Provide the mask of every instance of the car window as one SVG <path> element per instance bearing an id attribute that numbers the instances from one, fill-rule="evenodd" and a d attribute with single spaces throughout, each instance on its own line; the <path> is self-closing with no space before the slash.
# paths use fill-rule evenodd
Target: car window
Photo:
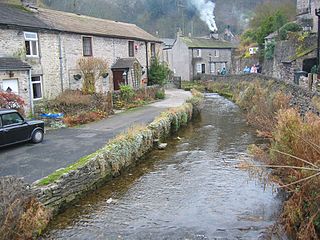
<path id="1" fill-rule="evenodd" d="M 21 117 L 18 113 L 8 113 L 10 114 L 6 114 L 2 115 L 2 122 L 3 126 L 6 126 L 16 124 L 21 124 L 23 123 L 23 119 Z"/>

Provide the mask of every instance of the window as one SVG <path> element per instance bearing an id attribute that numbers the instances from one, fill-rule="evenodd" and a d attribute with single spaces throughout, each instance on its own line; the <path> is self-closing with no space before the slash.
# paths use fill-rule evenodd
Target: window
<path id="1" fill-rule="evenodd" d="M 201 64 L 197 64 L 197 73 L 201 73 Z"/>
<path id="2" fill-rule="evenodd" d="M 3 91 L 16 93 L 17 94 L 19 94 L 18 81 L 17 79 L 11 79 L 7 80 L 3 80 L 3 82 L 2 87 Z"/>
<path id="3" fill-rule="evenodd" d="M 128 44 L 129 57 L 134 57 L 134 41 L 129 41 Z"/>
<path id="4" fill-rule="evenodd" d="M 25 44 L 26 52 L 26 56 L 29 57 L 38 57 L 38 37 L 37 33 L 28 32 L 24 32 Z"/>
<path id="5" fill-rule="evenodd" d="M 201 49 L 197 49 L 196 51 L 196 55 L 197 57 L 201 57 Z"/>
<path id="6" fill-rule="evenodd" d="M 151 43 L 151 57 L 156 57 L 156 48 L 155 43 Z"/>
<path id="7" fill-rule="evenodd" d="M 204 74 L 205 72 L 205 64 L 203 64 L 202 63 L 201 68 L 202 71 L 200 72 Z"/>
<path id="8" fill-rule="evenodd" d="M 34 100 L 41 99 L 42 99 L 42 80 L 41 76 L 35 76 L 33 77 L 32 78 L 32 88 L 33 98 Z"/>
<path id="9" fill-rule="evenodd" d="M 6 114 L 2 115 L 2 120 L 3 126 L 5 126 L 17 124 L 22 124 L 24 122 L 20 115 L 17 113 L 8 113 L 10 114 Z"/>
<path id="10" fill-rule="evenodd" d="M 216 71 L 216 67 L 215 63 L 210 63 L 210 70 L 211 74 L 214 74 Z"/>
<path id="11" fill-rule="evenodd" d="M 214 57 L 219 57 L 219 50 L 214 50 Z"/>
<path id="12" fill-rule="evenodd" d="M 82 38 L 83 42 L 83 56 L 87 57 L 88 56 L 93 56 L 92 47 L 92 37 L 84 37 Z"/>

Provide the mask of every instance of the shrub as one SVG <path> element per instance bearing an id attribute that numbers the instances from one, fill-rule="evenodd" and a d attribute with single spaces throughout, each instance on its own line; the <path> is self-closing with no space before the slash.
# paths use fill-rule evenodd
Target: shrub
<path id="1" fill-rule="evenodd" d="M 91 95 L 87 95 L 78 90 L 66 90 L 55 98 L 54 100 L 45 100 L 36 105 L 36 112 L 54 112 L 63 113 L 67 116 L 76 115 L 80 112 L 85 112 L 100 111 L 104 112 L 108 114 L 112 112 L 112 97 L 110 92 L 106 95 L 98 93 Z"/>
<path id="2" fill-rule="evenodd" d="M 161 63 L 158 58 L 155 58 L 152 62 L 150 66 L 149 75 L 149 79 L 148 84 L 151 85 L 156 85 L 156 84 L 161 86 L 165 85 L 167 81 L 171 71 L 170 70 L 166 63 Z"/>
<path id="3" fill-rule="evenodd" d="M 108 73 L 108 65 L 103 59 L 91 57 L 85 57 L 87 58 L 82 58 L 78 61 L 78 65 L 82 73 L 84 78 L 83 81 L 83 85 L 82 89 L 83 93 L 88 94 L 92 94 L 96 92 L 95 85 L 97 80 L 101 77 Z"/>
<path id="4" fill-rule="evenodd" d="M 133 86 L 127 85 L 121 85 L 120 88 L 120 94 L 121 100 L 127 102 L 127 103 L 131 101 L 132 101 L 135 96 L 135 93 L 133 88 L 131 87 Z"/>
<path id="5" fill-rule="evenodd" d="M 157 91 L 155 96 L 157 100 L 158 99 L 165 99 L 165 92 L 163 91 Z"/>
<path id="6" fill-rule="evenodd" d="M 26 105 L 23 99 L 19 96 L 13 93 L 4 92 L 0 92 L 0 108 L 14 109 L 18 111 L 23 115 L 24 115 L 24 106 Z"/>
<path id="7" fill-rule="evenodd" d="M 288 32 L 297 32 L 302 31 L 302 27 L 298 24 L 293 22 L 288 22 L 290 23 L 287 23 L 279 29 L 279 36 L 281 40 L 286 40 L 287 38 Z"/>
<path id="8" fill-rule="evenodd" d="M 275 46 L 275 42 L 273 41 L 268 43 L 265 46 L 264 54 L 266 59 L 269 60 L 273 59 L 274 55 Z"/>
<path id="9" fill-rule="evenodd" d="M 102 119 L 106 117 L 106 113 L 97 111 L 92 111 L 94 112 L 83 112 L 76 115 L 68 116 L 67 116 L 63 119 L 65 124 L 66 124 L 69 126 L 74 126 L 96 121 Z"/>

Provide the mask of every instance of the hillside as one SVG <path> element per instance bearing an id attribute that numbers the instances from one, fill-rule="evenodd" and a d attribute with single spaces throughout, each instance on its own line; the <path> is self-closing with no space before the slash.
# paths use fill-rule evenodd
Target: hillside
<path id="1" fill-rule="evenodd" d="M 174 37 L 177 31 L 181 28 L 186 34 L 191 33 L 194 35 L 201 35 L 208 34 L 209 30 L 208 26 L 199 18 L 199 12 L 191 2 L 205 2 L 205 0 L 114 0 L 94 0 L 90 1 L 86 0 L 38 0 L 41 5 L 53 9 L 71 12 L 104 18 L 119 21 L 134 23 L 151 33 L 160 37 Z M 215 12 L 218 29 L 222 31 L 229 25 L 234 33 L 238 33 L 243 31 L 252 15 L 252 12 L 259 3 L 274 1 L 278 3 L 278 0 L 215 0 L 216 6 Z M 6 0 L 12 2 L 16 2 L 20 0 Z M 290 1 L 295 2 L 295 0 Z"/>

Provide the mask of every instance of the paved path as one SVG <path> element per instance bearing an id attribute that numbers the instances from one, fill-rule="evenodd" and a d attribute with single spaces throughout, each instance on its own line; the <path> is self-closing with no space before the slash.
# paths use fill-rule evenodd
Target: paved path
<path id="1" fill-rule="evenodd" d="M 152 122 L 157 115 L 168 108 L 178 106 L 184 103 L 186 99 L 190 97 L 190 93 L 180 90 L 166 90 L 166 99 L 143 107 L 131 110 L 115 115 L 103 120 L 82 126 L 78 128 L 72 128 L 53 130 L 47 132 L 44 141 L 40 144 L 34 144 L 28 143 L 16 145 L 9 147 L 0 149 L 0 176 L 12 175 L 24 178 L 25 181 L 31 183 L 51 173 L 60 168 L 65 167 L 73 163 L 82 157 L 94 152 L 103 146 L 110 139 L 134 124 L 144 124 Z"/>

